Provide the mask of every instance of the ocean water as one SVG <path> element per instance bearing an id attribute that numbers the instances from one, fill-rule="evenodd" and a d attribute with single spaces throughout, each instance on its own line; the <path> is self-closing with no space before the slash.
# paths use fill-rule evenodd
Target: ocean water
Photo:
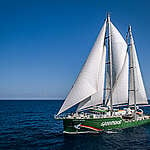
<path id="1" fill-rule="evenodd" d="M 97 134 L 70 135 L 66 135 L 62 133 L 63 131 L 62 121 L 55 120 L 53 117 L 54 114 L 56 114 L 62 103 L 62 101 L 54 100 L 43 100 L 33 101 L 25 100 L 27 101 L 22 100 L 18 101 L 10 100 L 12 101 L 0 101 L 0 150 L 48 150 L 46 149 L 53 150 L 106 150 L 110 149 L 115 150 L 150 150 L 150 124 L 145 125 L 134 128 L 130 128 L 122 130 L 116 132 L 112 132 Z M 150 114 L 150 107 L 145 108 L 146 113 Z"/>

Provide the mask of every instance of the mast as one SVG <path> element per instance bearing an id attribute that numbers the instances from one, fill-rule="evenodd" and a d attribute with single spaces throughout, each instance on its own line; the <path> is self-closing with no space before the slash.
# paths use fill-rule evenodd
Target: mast
<path id="1" fill-rule="evenodd" d="M 128 27 L 128 31 L 127 31 L 125 40 L 127 45 L 127 53 L 129 53 L 129 44 L 130 46 L 129 41 L 129 25 Z M 130 86 L 128 86 L 128 100 L 127 107 L 129 107 L 129 96 L 130 90 Z M 128 84 L 130 81 L 130 77 L 131 79 L 130 74 L 130 65 L 132 64 L 129 64 L 129 73 Z M 130 59 L 131 57 L 128 58 Z M 130 85 L 130 84 L 129 83 L 129 85 Z M 130 61 L 130 60 L 129 60 L 129 61 Z"/>
<path id="2" fill-rule="evenodd" d="M 108 30 L 108 48 L 109 62 L 110 66 L 109 64 L 110 68 L 110 102 L 111 116 L 112 116 L 113 107 L 112 106 L 112 56 L 111 43 L 111 39 L 110 24 L 110 15 L 108 12 L 107 16 L 107 20 Z"/>
<path id="3" fill-rule="evenodd" d="M 133 89 L 130 89 L 130 92 L 134 92 L 134 96 L 133 94 L 134 98 L 134 108 L 136 113 L 136 92 L 135 77 L 135 64 L 133 58 L 133 53 L 132 49 L 133 45 L 134 44 L 132 39 L 133 39 L 131 30 L 131 26 L 129 25 L 128 29 L 129 37 L 129 42 L 130 40 L 129 44 L 130 56 L 130 82 L 134 82 L 133 83 Z M 133 80 L 131 81 L 131 76 Z M 130 99 L 129 100 L 130 102 Z"/>

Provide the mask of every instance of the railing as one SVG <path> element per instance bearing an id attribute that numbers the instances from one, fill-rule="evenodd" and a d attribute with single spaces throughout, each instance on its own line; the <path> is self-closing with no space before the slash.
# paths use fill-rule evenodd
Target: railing
<path id="1" fill-rule="evenodd" d="M 54 115 L 54 118 L 58 120 L 69 119 L 93 119 L 108 118 L 113 118 L 116 117 L 114 118 L 120 117 L 121 119 L 121 115 L 118 115 L 110 116 L 110 114 L 104 114 L 106 115 L 101 114 L 97 114 L 87 113 L 72 113 L 70 114 L 58 116 Z"/>

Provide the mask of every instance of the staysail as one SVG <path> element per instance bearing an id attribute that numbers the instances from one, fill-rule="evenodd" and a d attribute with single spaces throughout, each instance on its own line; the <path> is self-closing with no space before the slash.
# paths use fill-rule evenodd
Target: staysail
<path id="1" fill-rule="evenodd" d="M 128 101 L 128 60 L 127 45 L 125 41 L 115 26 L 111 23 L 110 26 L 111 39 L 112 61 L 112 96 L 112 103 L 113 105 L 118 104 L 127 103 Z"/>
<path id="2" fill-rule="evenodd" d="M 82 101 L 89 97 L 97 92 L 98 92 L 99 82 L 99 75 L 101 71 L 101 70 L 98 69 L 102 66 L 101 65 L 100 63 L 102 58 L 103 53 L 102 53 L 104 45 L 105 34 L 106 30 L 106 20 L 103 26 L 93 47 L 90 54 L 83 67 L 78 77 L 68 95 L 59 111 L 57 115 L 58 115 L 63 112 L 77 104 Z M 102 92 L 101 95 L 103 95 L 103 91 L 100 92 Z M 104 65 L 103 67 L 105 67 Z"/>
<path id="3" fill-rule="evenodd" d="M 133 37 L 131 31 L 131 26 L 129 32 L 130 36 L 130 81 L 129 98 L 129 105 L 135 104 L 134 103 L 134 99 L 136 100 L 136 104 L 148 104 L 147 98 L 145 90 L 143 81 L 142 76 L 140 69 L 140 68 L 137 55 L 136 53 L 136 49 L 134 43 Z"/>

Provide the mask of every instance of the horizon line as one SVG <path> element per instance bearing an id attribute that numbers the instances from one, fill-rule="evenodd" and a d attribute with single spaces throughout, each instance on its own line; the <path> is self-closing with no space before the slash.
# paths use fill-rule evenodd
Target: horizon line
<path id="1" fill-rule="evenodd" d="M 0 98 L 0 100 L 64 100 L 64 98 Z"/>

